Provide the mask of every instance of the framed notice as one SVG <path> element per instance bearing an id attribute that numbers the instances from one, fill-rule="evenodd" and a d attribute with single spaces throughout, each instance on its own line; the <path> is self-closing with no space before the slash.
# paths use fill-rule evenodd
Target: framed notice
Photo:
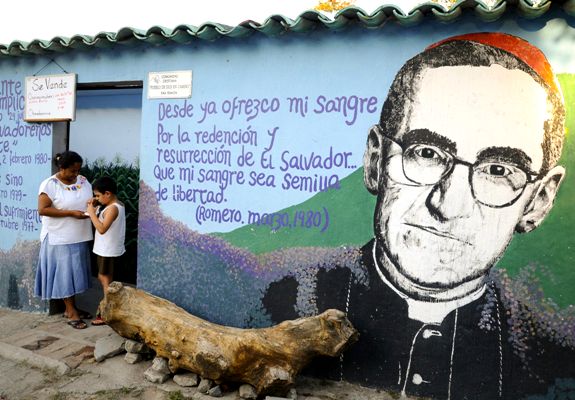
<path id="1" fill-rule="evenodd" d="M 76 98 L 76 86 L 77 74 L 60 74 L 58 75 L 32 76 L 26 77 L 25 84 L 25 109 L 24 120 L 28 122 L 65 121 L 75 120 Z"/>
<path id="2" fill-rule="evenodd" d="M 172 99 L 190 98 L 192 91 L 192 70 L 186 71 L 176 71 L 154 72 L 149 72 L 148 81 L 148 99 L 174 98 Z"/>

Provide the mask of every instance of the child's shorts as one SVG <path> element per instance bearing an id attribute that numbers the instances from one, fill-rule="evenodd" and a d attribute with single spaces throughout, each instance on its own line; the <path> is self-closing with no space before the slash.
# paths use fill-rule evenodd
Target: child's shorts
<path id="1" fill-rule="evenodd" d="M 115 264 L 117 259 L 117 257 L 106 257 L 98 255 L 97 254 L 97 259 L 98 273 L 104 275 L 113 275 L 114 271 Z"/>

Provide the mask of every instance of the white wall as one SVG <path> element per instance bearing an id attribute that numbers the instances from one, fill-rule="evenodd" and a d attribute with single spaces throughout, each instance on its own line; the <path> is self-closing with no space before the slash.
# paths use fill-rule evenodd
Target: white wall
<path id="1" fill-rule="evenodd" d="M 129 89 L 126 90 L 78 91 L 77 100 L 76 120 L 70 123 L 70 150 L 76 151 L 87 161 L 92 162 L 103 157 L 107 161 L 111 161 L 118 156 L 128 163 L 132 164 L 139 158 L 141 113 L 141 101 L 142 91 Z"/>

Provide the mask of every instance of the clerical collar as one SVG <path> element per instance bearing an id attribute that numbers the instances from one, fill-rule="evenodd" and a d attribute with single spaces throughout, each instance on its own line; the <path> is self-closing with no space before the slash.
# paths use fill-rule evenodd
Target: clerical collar
<path id="1" fill-rule="evenodd" d="M 380 263 L 376 256 L 376 248 L 377 240 L 374 240 L 372 251 L 372 256 L 376 270 L 381 280 L 399 296 L 406 301 L 408 308 L 408 318 L 430 324 L 441 324 L 445 317 L 454 310 L 464 306 L 476 300 L 483 295 L 486 289 L 486 284 L 483 285 L 475 291 L 464 297 L 455 300 L 436 302 L 429 302 L 420 300 L 416 300 L 411 298 L 397 289 L 384 275 L 380 268 Z"/>

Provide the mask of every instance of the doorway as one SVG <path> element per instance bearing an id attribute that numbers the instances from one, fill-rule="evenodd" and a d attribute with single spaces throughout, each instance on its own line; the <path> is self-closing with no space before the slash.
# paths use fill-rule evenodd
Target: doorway
<path id="1" fill-rule="evenodd" d="M 77 84 L 76 109 L 76 117 L 74 121 L 54 124 L 54 133 L 61 132 L 60 137 L 65 137 L 65 149 L 76 151 L 85 159 L 81 174 L 87 177 L 90 182 L 101 176 L 107 175 L 115 179 L 118 186 L 118 196 L 126 208 L 126 252 L 121 258 L 120 267 L 114 273 L 114 279 L 135 286 L 137 278 L 137 231 L 138 209 L 140 135 L 143 85 L 142 81 L 124 82 L 84 83 Z M 75 298 L 79 307 L 95 314 L 98 303 L 103 297 L 100 284 L 97 279 L 97 267 L 93 256 L 92 268 L 93 288 Z"/>

